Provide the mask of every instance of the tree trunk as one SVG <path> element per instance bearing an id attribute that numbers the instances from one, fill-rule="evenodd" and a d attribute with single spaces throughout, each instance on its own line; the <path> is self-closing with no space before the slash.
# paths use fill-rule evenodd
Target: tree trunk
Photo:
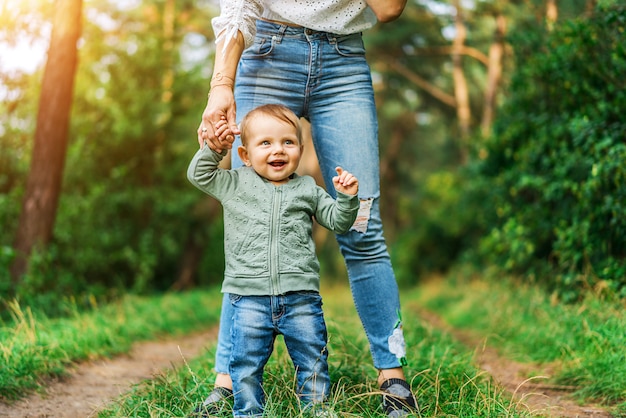
<path id="1" fill-rule="evenodd" d="M 402 144 L 406 136 L 406 132 L 402 129 L 395 129 L 391 131 L 387 146 L 384 155 L 381 155 L 380 168 L 380 176 L 381 180 L 385 186 L 380 192 L 385 196 L 380 200 L 385 202 L 384 213 L 395 214 L 399 212 L 398 203 L 400 194 L 399 185 L 400 183 L 398 171 L 398 162 L 402 157 Z M 386 227 L 386 235 L 388 239 L 393 239 L 399 228 L 398 218 L 394 216 L 383 220 Z"/>
<path id="2" fill-rule="evenodd" d="M 175 44 L 176 14 L 176 6 L 174 0 L 166 0 L 163 12 L 163 22 L 162 63 L 163 73 L 161 77 L 161 111 L 156 120 L 156 127 L 157 131 L 155 137 L 154 167 L 150 167 L 150 173 L 154 173 L 154 169 L 159 167 L 164 158 L 164 146 L 166 139 L 166 132 L 165 127 L 171 121 L 172 115 L 172 100 L 174 95 L 173 88 L 175 76 L 175 66 L 174 62 Z"/>
<path id="3" fill-rule="evenodd" d="M 557 20 L 558 16 L 558 8 L 556 2 L 556 0 L 547 0 L 546 9 L 546 22 L 548 30 L 552 30 Z"/>
<path id="4" fill-rule="evenodd" d="M 489 136 L 491 132 L 491 128 L 494 119 L 497 102 L 496 98 L 502 74 L 502 61 L 505 47 L 506 19 L 504 15 L 499 12 L 495 17 L 496 27 L 494 35 L 494 40 L 490 47 L 487 79 L 485 94 L 483 118 L 481 124 L 481 129 L 483 137 Z"/>
<path id="5" fill-rule="evenodd" d="M 456 16 L 455 21 L 456 35 L 453 41 L 453 51 L 452 56 L 454 85 L 458 123 L 461 139 L 464 141 L 460 148 L 464 151 L 461 156 L 461 163 L 467 160 L 467 141 L 470 132 L 471 112 L 469 102 L 469 92 L 462 63 L 463 49 L 466 38 L 466 28 L 463 20 L 462 9 L 459 1 L 455 0 Z"/>
<path id="6" fill-rule="evenodd" d="M 32 159 L 14 245 L 17 257 L 11 267 L 12 282 L 16 285 L 27 270 L 29 257 L 36 246 L 45 247 L 52 238 L 53 228 L 60 195 L 68 138 L 69 123 L 77 61 L 77 44 L 81 31 L 82 0 L 59 0 L 56 7 L 46 67 L 43 76 Z"/>

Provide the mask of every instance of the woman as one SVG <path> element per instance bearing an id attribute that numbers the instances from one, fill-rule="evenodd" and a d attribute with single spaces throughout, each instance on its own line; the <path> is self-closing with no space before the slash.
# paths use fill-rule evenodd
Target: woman
<path id="1" fill-rule="evenodd" d="M 210 92 L 198 132 L 198 143 L 207 142 L 212 149 L 219 151 L 239 145 L 237 122 L 250 110 L 264 103 L 278 103 L 288 106 L 299 116 L 308 119 L 321 170 L 328 190 L 333 193 L 332 181 L 335 167 L 340 165 L 353 172 L 360 182 L 359 196 L 360 204 L 359 216 L 349 233 L 336 236 L 346 264 L 354 301 L 369 342 L 374 365 L 379 370 L 378 383 L 383 394 L 383 407 L 389 418 L 406 416 L 417 407 L 403 372 L 404 344 L 399 316 L 400 308 L 398 289 L 383 234 L 379 206 L 380 189 L 379 179 L 378 127 L 370 70 L 366 61 L 361 32 L 379 22 L 387 22 L 399 17 L 407 0 L 221 0 L 221 15 L 212 20 L 217 46 Z M 231 306 L 226 294 L 222 304 L 220 330 L 215 369 L 218 373 L 213 392 L 195 412 L 207 415 L 231 393 L 232 385 L 229 374 Z M 221 136 L 215 136 L 215 126 L 225 118 L 231 129 Z M 231 153 L 233 168 L 242 165 L 236 153 Z"/>

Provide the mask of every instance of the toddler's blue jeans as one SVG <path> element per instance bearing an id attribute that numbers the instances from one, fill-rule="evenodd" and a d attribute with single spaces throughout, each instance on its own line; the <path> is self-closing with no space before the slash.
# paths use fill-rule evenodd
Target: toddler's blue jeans
<path id="1" fill-rule="evenodd" d="M 319 294 L 314 292 L 292 292 L 281 296 L 242 296 L 230 294 L 230 301 L 233 311 L 233 320 L 231 330 L 233 348 L 230 360 L 230 372 L 233 382 L 234 403 L 233 412 L 234 417 L 262 417 L 265 399 L 262 385 L 264 368 L 273 350 L 276 336 L 282 334 L 288 351 L 296 370 L 297 382 L 297 392 L 304 407 L 311 404 L 320 404 L 328 397 L 330 382 L 328 370 L 327 333 L 322 310 L 322 300 Z"/>

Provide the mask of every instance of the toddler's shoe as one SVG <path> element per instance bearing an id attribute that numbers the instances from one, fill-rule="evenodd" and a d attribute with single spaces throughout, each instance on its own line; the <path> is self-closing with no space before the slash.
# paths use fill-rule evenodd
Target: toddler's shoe
<path id="1" fill-rule="evenodd" d="M 228 416 L 232 415 L 232 406 L 233 394 L 232 390 L 222 387 L 216 386 L 202 404 L 195 408 L 188 418 L 211 418 L 215 417 Z"/>

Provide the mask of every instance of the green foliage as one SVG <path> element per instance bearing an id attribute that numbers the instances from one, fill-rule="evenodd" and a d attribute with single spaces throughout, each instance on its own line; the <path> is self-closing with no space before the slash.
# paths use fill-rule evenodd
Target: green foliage
<path id="1" fill-rule="evenodd" d="M 434 273 L 444 273 L 463 256 L 464 251 L 481 237 L 488 223 L 486 217 L 489 213 L 481 209 L 484 202 L 483 189 L 478 187 L 479 181 L 476 174 L 471 172 L 472 167 L 465 167 L 455 170 L 433 172 L 425 176 L 419 189 L 413 194 L 403 198 L 400 213 L 407 213 L 407 224 L 403 232 L 398 235 L 392 247 L 392 254 L 398 282 L 402 285 L 412 285 L 416 282 L 415 277 L 424 276 Z"/>
<path id="2" fill-rule="evenodd" d="M 212 39 L 207 24 L 215 10 L 208 6 L 189 13 L 191 2 L 176 2 L 174 30 L 169 36 L 163 27 L 166 13 L 163 4 L 146 1 L 127 6 L 102 0 L 85 4 L 85 15 L 63 188 L 56 219 L 53 242 L 43 251 L 36 251 L 31 259 L 29 272 L 14 289 L 9 287 L 10 280 L 3 280 L 0 297 L 6 299 L 18 294 L 22 303 L 48 307 L 51 314 L 57 313 L 56 300 L 63 296 L 88 294 L 107 298 L 127 291 L 146 292 L 169 289 L 184 269 L 195 270 L 193 280 L 180 286 L 210 284 L 221 280 L 222 256 L 221 217 L 208 198 L 190 185 L 186 178 L 186 167 L 197 147 L 196 130 L 206 99 L 209 56 Z M 1 102 L 0 155 L 0 248 L 10 248 L 13 243 L 30 157 L 41 73 L 3 76 L 7 83 L 7 97 Z M 0 277 L 8 279 L 8 270 L 14 254 L 4 250 L 0 258 Z M 207 256 L 194 258 L 185 266 L 185 256 L 199 251 Z"/>
<path id="3" fill-rule="evenodd" d="M 89 194 L 84 196 L 64 195 L 57 220 L 55 241 L 44 251 L 34 251 L 30 261 L 30 269 L 15 290 L 23 304 L 44 308 L 49 315 L 63 314 L 63 307 L 57 301 L 72 294 L 83 302 L 81 295 L 92 295 L 101 300 L 111 300 L 129 291 L 136 293 L 165 290 L 171 287 L 180 267 L 181 253 L 189 248 L 185 246 L 186 240 L 193 239 L 199 243 L 205 240 L 217 243 L 213 252 L 199 268 L 205 274 L 197 283 L 219 282 L 222 261 L 221 236 L 221 221 L 214 225 L 201 219 L 206 212 L 195 208 L 197 197 L 189 193 L 179 193 L 179 189 L 168 192 L 163 186 L 159 189 L 136 189 L 128 188 L 109 194 L 103 187 L 90 187 Z M 0 262 L 8 267 L 13 254 L 9 247 L 5 247 Z M 179 199 L 169 199 L 166 195 L 179 195 Z M 5 284 L 11 283 L 7 275 Z M 183 183 L 180 188 L 188 186 Z"/>
<path id="4" fill-rule="evenodd" d="M 493 40 L 494 13 L 504 13 L 517 34 L 512 40 L 518 66 L 491 141 L 484 150 L 488 156 L 484 163 L 458 169 L 472 139 L 459 140 L 455 110 L 388 65 L 397 62 L 441 93 L 454 93 L 446 29 L 455 17 L 443 3 L 409 2 L 404 14 L 394 24 L 382 24 L 365 33 L 369 59 L 372 64 L 380 122 L 381 165 L 383 169 L 381 207 L 398 277 L 403 286 L 415 283 L 417 277 L 429 271 L 446 271 L 460 257 L 478 257 L 512 271 L 531 270 L 559 289 L 568 300 L 576 297 L 582 286 L 598 286 L 617 291 L 623 290 L 624 222 L 624 124 L 618 116 L 624 112 L 624 80 L 623 10 L 610 0 L 591 20 L 559 20 L 553 33 L 546 33 L 527 17 L 543 9 L 543 2 L 480 3 L 464 12 L 468 31 L 467 46 L 485 54 Z M 6 93 L 0 105 L 0 298 L 18 294 L 23 302 L 48 306 L 52 314 L 58 295 L 93 295 L 107 299 L 130 289 L 136 292 L 168 289 L 187 267 L 196 272 L 189 286 L 220 282 L 223 263 L 220 209 L 185 181 L 185 168 L 196 147 L 195 131 L 205 102 L 213 43 L 209 23 L 216 6 L 205 1 L 176 2 L 173 33 L 166 26 L 165 2 L 144 1 L 127 3 L 94 0 L 86 5 L 64 182 L 52 245 L 32 258 L 30 272 L 15 289 L 9 285 L 8 272 L 32 144 L 41 74 L 0 74 Z M 50 0 L 25 17 L 16 12 L 0 31 L 0 38 L 13 42 L 22 35 L 36 41 L 53 4 Z M 474 129 L 484 102 L 485 63 L 465 55 L 462 62 L 469 86 Z M 323 265 L 343 267 L 335 245 L 320 247 Z M 586 2 L 578 0 L 560 6 L 559 17 L 580 16 Z M 200 250 L 202 257 L 190 257 Z"/>
<path id="5" fill-rule="evenodd" d="M 586 286 L 597 286 L 626 295 L 626 195 L 626 143 L 626 123 L 622 115 L 626 107 L 626 48 L 624 41 L 626 26 L 626 7 L 617 6 L 604 10 L 598 10 L 591 18 L 566 21 L 549 33 L 527 31 L 515 34 L 512 39 L 518 66 L 511 82 L 510 96 L 500 113 L 492 140 L 486 146 L 488 156 L 481 167 L 489 188 L 493 190 L 491 203 L 497 219 L 488 236 L 480 242 L 480 252 L 491 262 L 497 263 L 510 271 L 533 271 L 545 277 L 546 284 L 557 289 L 567 301 L 577 297 Z M 556 278 L 544 274 L 549 263 Z"/>

